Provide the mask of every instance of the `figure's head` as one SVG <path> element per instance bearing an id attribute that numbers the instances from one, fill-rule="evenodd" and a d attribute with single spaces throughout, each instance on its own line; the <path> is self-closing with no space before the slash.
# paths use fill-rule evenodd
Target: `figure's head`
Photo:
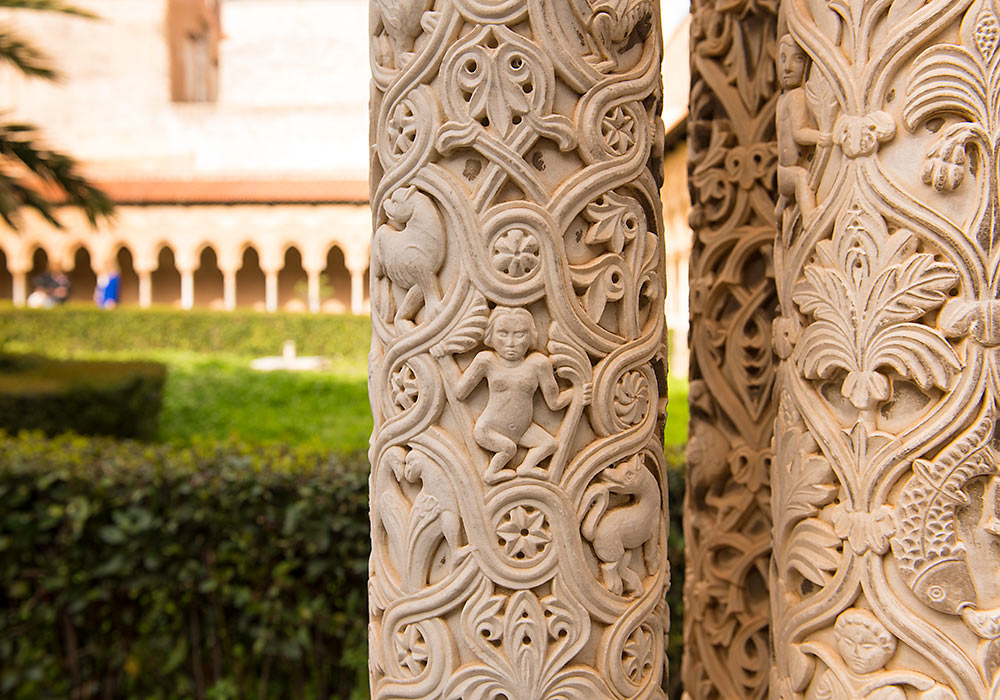
<path id="1" fill-rule="evenodd" d="M 895 638 L 879 620 L 870 611 L 857 608 L 851 608 L 841 613 L 837 619 L 834 627 L 838 648 L 845 663 L 851 671 L 857 674 L 865 674 L 882 669 L 895 653 L 897 642 Z"/>
<path id="2" fill-rule="evenodd" d="M 524 358 L 537 341 L 537 332 L 534 320 L 530 312 L 522 308 L 514 308 L 497 306 L 490 314 L 484 338 L 484 343 L 495 350 L 502 358 L 511 361 L 516 361 Z"/>
<path id="3" fill-rule="evenodd" d="M 803 83 L 808 65 L 808 57 L 802 49 L 790 34 L 784 34 L 779 43 L 778 67 L 777 65 L 779 83 L 783 89 L 792 89 L 798 87 Z"/>
<path id="4" fill-rule="evenodd" d="M 413 198 L 417 191 L 415 186 L 397 188 L 383 203 L 383 207 L 387 217 L 391 221 L 399 223 L 403 223 L 409 219 L 413 212 Z"/>
<path id="5" fill-rule="evenodd" d="M 404 476 L 408 481 L 415 482 L 420 479 L 424 471 L 425 466 L 432 464 L 431 457 L 420 449 L 414 448 L 407 456 Z"/>
<path id="6" fill-rule="evenodd" d="M 389 466 L 392 471 L 394 476 L 397 481 L 402 481 L 404 477 L 404 466 L 406 461 L 407 451 L 402 447 L 397 445 L 389 448 L 385 453 L 383 457 L 384 462 Z"/>

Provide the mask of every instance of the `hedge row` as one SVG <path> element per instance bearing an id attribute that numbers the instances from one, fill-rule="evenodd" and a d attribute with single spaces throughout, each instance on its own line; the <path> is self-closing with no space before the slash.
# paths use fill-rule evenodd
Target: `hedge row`
<path id="1" fill-rule="evenodd" d="M 0 355 L 0 428 L 9 432 L 24 430 L 40 430 L 50 435 L 73 431 L 81 434 L 114 436 L 152 440 L 156 436 L 158 419 L 162 404 L 166 368 L 161 364 L 145 362 L 62 361 L 31 355 Z"/>
<path id="2" fill-rule="evenodd" d="M 14 345 L 52 354 L 71 354 L 79 352 L 169 349 L 202 352 L 221 352 L 252 356 L 281 354 L 283 340 L 295 340 L 299 355 L 322 354 L 366 363 L 370 340 L 370 321 L 364 317 L 281 313 L 272 314 L 242 310 L 229 312 L 201 310 L 136 309 L 120 308 L 110 311 L 71 305 L 52 309 L 18 309 L 8 306 L 0 308 L 0 348 L 6 341 Z"/>
<path id="3" fill-rule="evenodd" d="M 16 438 L 0 436 L 0 697 L 21 700 L 73 699 L 184 700 L 366 698 L 366 586 L 369 546 L 367 466 L 363 455 L 335 456 L 273 448 L 251 450 L 235 445 L 183 449 L 65 436 L 50 441 L 26 434 Z M 679 697 L 683 555 L 680 525 L 683 479 L 679 450 L 668 451 L 672 515 L 670 549 L 674 586 L 668 597 L 673 617 L 670 645 L 672 697 Z"/>
<path id="4" fill-rule="evenodd" d="M 114 698 L 144 700 L 366 697 L 365 660 L 368 533 L 366 464 L 362 456 L 336 457 L 277 448 L 246 450 L 236 446 L 177 449 L 66 436 L 51 440 L 27 434 L 0 439 L 0 697 L 18 700 Z"/>

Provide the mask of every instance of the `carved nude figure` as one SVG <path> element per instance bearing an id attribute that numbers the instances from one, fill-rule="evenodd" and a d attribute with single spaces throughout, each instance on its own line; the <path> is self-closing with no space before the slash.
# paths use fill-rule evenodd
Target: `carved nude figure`
<path id="1" fill-rule="evenodd" d="M 465 399 L 486 378 L 489 394 L 487 406 L 474 425 L 473 437 L 478 445 L 494 453 L 484 476 L 487 483 L 494 484 L 514 476 L 515 472 L 506 468 L 520 445 L 529 449 L 515 474 L 546 478 L 546 472 L 537 465 L 556 451 L 557 440 L 533 420 L 535 392 L 540 388 L 547 406 L 554 411 L 566 407 L 574 396 L 574 388 L 560 391 L 555 375 L 552 361 L 542 353 L 530 351 L 538 339 L 533 317 L 526 309 L 497 307 L 490 313 L 483 342 L 492 349 L 478 353 L 458 382 L 455 393 L 460 400 Z M 589 385 L 583 390 L 589 393 Z"/>
<path id="2" fill-rule="evenodd" d="M 783 92 L 778 98 L 776 109 L 778 136 L 778 158 L 777 177 L 779 196 L 778 211 L 779 217 L 792 199 L 798 202 L 803 218 L 807 219 L 816 207 L 815 195 L 810 185 L 808 170 L 802 165 L 803 147 L 828 146 L 832 144 L 832 135 L 814 127 L 808 104 L 804 83 L 808 67 L 808 58 L 805 53 L 790 35 L 785 34 L 779 43 L 778 76 Z"/>
<path id="3" fill-rule="evenodd" d="M 437 313 L 442 298 L 437 277 L 444 260 L 446 249 L 446 236 L 442 219 L 430 197 L 411 186 L 397 189 L 383 204 L 388 221 L 376 230 L 373 242 L 373 272 L 377 284 L 383 287 L 375 305 L 387 322 L 392 302 L 388 282 L 407 290 L 392 319 L 395 324 L 405 320 L 413 320 L 423 305 L 429 314 Z"/>
<path id="4" fill-rule="evenodd" d="M 646 573 L 653 574 L 659 562 L 658 543 L 658 523 L 656 515 L 660 510 L 660 487 L 652 473 L 646 468 L 643 456 L 637 455 L 626 461 L 606 469 L 599 475 L 599 481 L 591 485 L 585 492 L 580 513 L 582 534 L 592 545 L 600 561 L 605 584 L 613 593 L 620 595 L 623 590 L 637 596 L 643 590 L 642 579 L 627 566 L 628 551 L 641 547 Z M 610 509 L 612 495 L 631 497 L 630 503 Z"/>

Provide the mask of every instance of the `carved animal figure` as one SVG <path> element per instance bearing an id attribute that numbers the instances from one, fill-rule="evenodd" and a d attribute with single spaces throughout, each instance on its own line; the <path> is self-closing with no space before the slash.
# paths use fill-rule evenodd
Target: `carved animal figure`
<path id="1" fill-rule="evenodd" d="M 393 298 L 387 282 L 407 290 L 394 315 L 393 323 L 413 319 L 423 305 L 429 314 L 435 314 L 440 306 L 441 296 L 437 276 L 445 258 L 446 236 L 442 219 L 430 197 L 411 186 L 397 189 L 383 204 L 388 221 L 377 228 L 373 242 L 373 272 L 377 284 L 385 286 L 381 299 L 376 301 L 376 308 L 388 322 Z"/>
<path id="2" fill-rule="evenodd" d="M 643 591 L 641 578 L 627 566 L 628 551 L 641 546 L 647 574 L 654 574 L 659 562 L 658 539 L 658 526 L 660 515 L 660 487 L 652 473 L 646 468 L 644 457 L 638 455 L 615 466 L 606 468 L 599 477 L 599 481 L 586 490 L 580 512 L 582 534 L 592 545 L 600 562 L 605 585 L 618 596 L 625 589 L 630 595 L 637 595 Z M 631 502 L 609 510 L 612 494 L 633 497 Z"/>
<path id="3" fill-rule="evenodd" d="M 403 55 L 412 52 L 414 40 L 422 32 L 421 21 L 424 14 L 431 6 L 433 0 L 373 0 L 371 4 L 371 26 L 375 27 L 379 18 L 392 44 L 396 67 L 401 68 L 404 62 Z"/>
<path id="4" fill-rule="evenodd" d="M 593 14 L 590 21 L 590 30 L 597 42 L 602 59 L 610 61 L 613 66 L 617 66 L 617 56 L 613 46 L 626 42 L 632 33 L 643 22 L 649 23 L 653 16 L 652 3 L 648 0 L 600 0 L 592 2 Z"/>

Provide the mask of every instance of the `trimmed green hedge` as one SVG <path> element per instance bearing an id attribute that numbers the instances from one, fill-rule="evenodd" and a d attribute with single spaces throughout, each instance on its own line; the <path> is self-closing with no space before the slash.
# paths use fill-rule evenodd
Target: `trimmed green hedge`
<path id="1" fill-rule="evenodd" d="M 160 349 L 170 349 L 200 352 L 221 352 L 251 356 L 280 355 L 283 341 L 294 340 L 299 355 L 321 354 L 366 363 L 370 343 L 370 321 L 364 317 L 279 313 L 273 314 L 241 310 L 229 312 L 220 311 L 116 308 L 110 311 L 72 305 L 51 309 L 17 309 L 9 306 L 0 308 L 0 347 L 6 342 L 53 354 Z"/>
<path id="2" fill-rule="evenodd" d="M 76 437 L 46 440 L 29 433 L 0 439 L 0 697 L 13 700 L 116 698 L 142 700 L 365 697 L 366 589 L 368 551 L 367 472 L 363 456 L 341 457 L 276 448 L 247 450 L 236 446 L 175 449 Z"/>
<path id="3" fill-rule="evenodd" d="M 182 449 L 68 436 L 47 440 L 27 433 L 16 438 L 0 435 L 0 697 L 21 700 L 114 698 L 123 700 L 367 698 L 366 600 L 369 541 L 367 464 L 363 455 L 336 456 L 281 448 L 249 448 L 231 444 Z M 668 553 L 672 569 L 670 654 L 672 698 L 678 698 L 682 627 L 683 549 L 680 526 L 684 474 L 680 449 L 667 449 L 672 534 Z"/>
<path id="4" fill-rule="evenodd" d="M 153 439 L 156 435 L 158 418 L 161 411 L 166 369 L 163 365 L 149 362 L 62 361 L 31 355 L 0 355 L 0 428 L 12 432 L 23 430 L 40 430 L 50 435 L 73 431 L 81 434 L 106 435 L 127 438 Z"/>

